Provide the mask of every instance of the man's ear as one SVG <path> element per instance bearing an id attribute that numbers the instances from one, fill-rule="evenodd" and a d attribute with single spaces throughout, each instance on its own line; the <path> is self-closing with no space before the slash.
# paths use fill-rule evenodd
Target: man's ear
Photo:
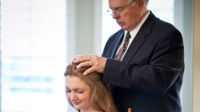
<path id="1" fill-rule="evenodd" d="M 143 0 L 136 0 L 137 4 L 139 7 L 140 8 L 144 8 L 145 6 L 145 1 Z"/>
<path id="2" fill-rule="evenodd" d="M 137 11 L 143 12 L 145 8 L 146 10 L 147 8 L 147 7 L 144 0 L 136 0 L 136 4 L 139 10 Z"/>

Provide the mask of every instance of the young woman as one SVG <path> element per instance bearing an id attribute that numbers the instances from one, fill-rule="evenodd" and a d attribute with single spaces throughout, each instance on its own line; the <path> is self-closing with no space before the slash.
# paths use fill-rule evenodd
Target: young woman
<path id="1" fill-rule="evenodd" d="M 76 69 L 76 64 L 69 64 L 65 73 L 66 87 L 66 91 L 68 100 L 71 105 L 76 109 L 81 112 L 117 112 L 113 102 L 112 99 L 111 94 L 107 87 L 102 82 L 99 74 L 95 72 L 91 73 L 88 75 L 83 75 L 83 72 L 88 68 Z"/>

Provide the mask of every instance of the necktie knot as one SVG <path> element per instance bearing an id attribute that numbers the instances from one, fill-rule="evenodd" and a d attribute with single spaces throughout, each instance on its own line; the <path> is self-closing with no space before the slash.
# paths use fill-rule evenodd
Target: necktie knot
<path id="1" fill-rule="evenodd" d="M 125 41 L 129 41 L 130 37 L 131 37 L 130 32 L 127 32 L 125 36 Z"/>

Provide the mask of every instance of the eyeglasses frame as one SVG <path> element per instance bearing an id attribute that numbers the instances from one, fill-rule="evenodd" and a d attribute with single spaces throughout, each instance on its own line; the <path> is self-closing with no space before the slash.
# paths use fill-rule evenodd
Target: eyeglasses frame
<path id="1" fill-rule="evenodd" d="M 131 2 L 123 6 L 118 7 L 118 8 L 109 9 L 105 10 L 111 15 L 115 14 L 118 15 L 127 8 L 134 3 L 135 3 L 136 0 L 132 0 Z"/>

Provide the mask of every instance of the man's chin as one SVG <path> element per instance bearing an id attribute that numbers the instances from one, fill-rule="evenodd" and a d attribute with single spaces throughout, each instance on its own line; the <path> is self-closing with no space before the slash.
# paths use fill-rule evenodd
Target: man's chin
<path id="1" fill-rule="evenodd" d="M 125 26 L 121 26 L 121 29 L 128 30 Z"/>

